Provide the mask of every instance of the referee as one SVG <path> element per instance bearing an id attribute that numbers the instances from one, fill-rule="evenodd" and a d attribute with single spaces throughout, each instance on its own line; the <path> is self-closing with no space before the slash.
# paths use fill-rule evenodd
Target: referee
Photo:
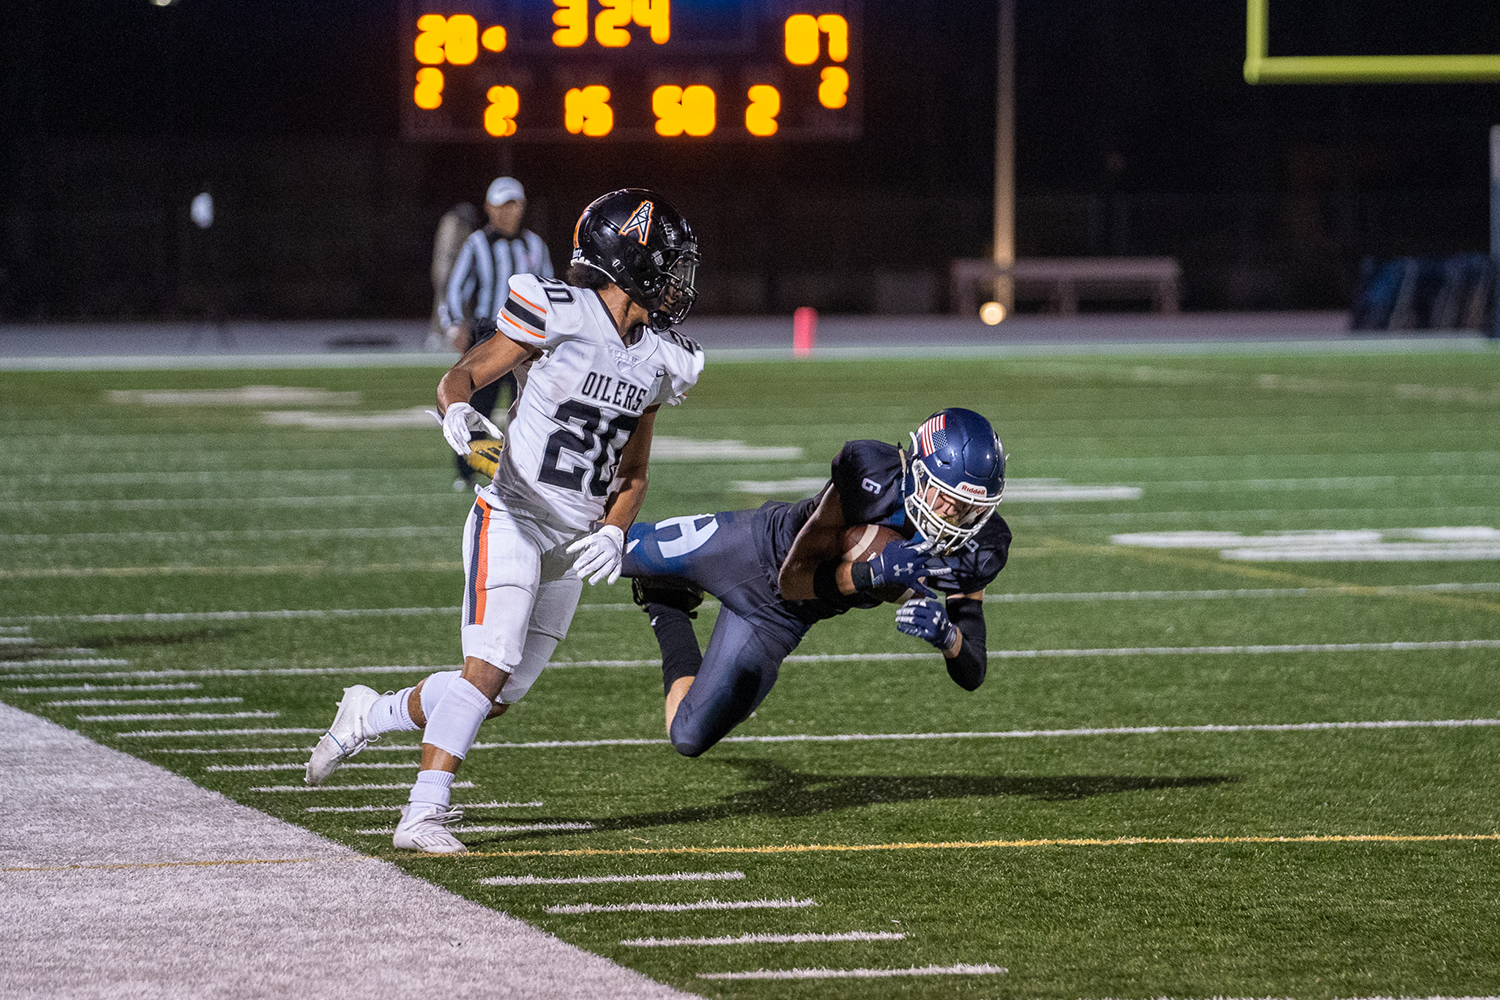
<path id="1" fill-rule="evenodd" d="M 551 259 L 545 244 L 537 234 L 520 226 L 526 207 L 524 189 L 518 180 L 508 176 L 496 178 L 488 188 L 485 205 L 489 223 L 468 237 L 455 262 L 439 312 L 447 341 L 461 354 L 495 334 L 497 310 L 508 294 L 508 281 L 513 274 L 530 273 L 554 277 Z M 502 386 L 506 386 L 511 400 L 518 390 L 514 376 L 510 374 L 477 391 L 469 402 L 479 412 L 490 417 Z M 473 484 L 473 472 L 460 456 L 454 455 L 459 477 L 454 481 L 454 490 L 465 491 Z"/>

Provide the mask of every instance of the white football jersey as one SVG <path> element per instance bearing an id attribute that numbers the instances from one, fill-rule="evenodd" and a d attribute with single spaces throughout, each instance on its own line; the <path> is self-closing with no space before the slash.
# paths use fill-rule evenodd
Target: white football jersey
<path id="1" fill-rule="evenodd" d="M 696 343 L 673 330 L 661 335 L 645 327 L 636 343 L 627 347 L 618 334 L 615 322 L 597 292 L 538 275 L 524 274 L 509 278 L 509 295 L 497 311 L 497 331 L 518 343 L 542 350 L 542 355 L 516 371 L 520 390 L 511 408 L 501 463 L 491 487 L 513 510 L 518 506 L 575 529 L 585 529 L 602 517 L 621 453 L 647 407 L 679 403 L 702 371 L 705 353 Z"/>

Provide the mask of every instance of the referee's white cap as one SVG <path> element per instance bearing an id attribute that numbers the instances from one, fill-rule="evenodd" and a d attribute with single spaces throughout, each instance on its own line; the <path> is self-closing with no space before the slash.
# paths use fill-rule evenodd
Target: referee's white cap
<path id="1" fill-rule="evenodd" d="M 492 181 L 488 189 L 486 199 L 488 204 L 498 206 L 510 201 L 525 202 L 525 194 L 522 184 L 513 177 L 501 176 Z"/>

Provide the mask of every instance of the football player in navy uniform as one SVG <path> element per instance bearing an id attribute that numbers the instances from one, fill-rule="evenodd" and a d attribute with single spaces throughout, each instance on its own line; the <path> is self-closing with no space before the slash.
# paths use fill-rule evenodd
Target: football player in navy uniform
<path id="1" fill-rule="evenodd" d="M 1005 460 L 1002 444 L 987 419 L 971 410 L 951 408 L 932 415 L 912 436 L 912 451 L 872 440 L 849 441 L 833 460 L 831 481 L 815 496 L 795 503 L 772 501 L 757 509 L 676 518 L 631 527 L 622 574 L 633 577 L 634 598 L 646 610 L 662 651 L 667 728 L 674 747 L 685 756 L 701 755 L 752 713 L 774 686 L 780 665 L 815 622 L 858 608 L 875 608 L 885 601 L 901 601 L 895 627 L 940 649 L 952 680 L 969 691 L 978 688 L 987 672 L 982 593 L 1005 565 L 1012 532 L 995 512 L 1003 493 Z M 845 561 L 845 533 L 860 524 L 891 528 L 897 535 L 866 561 Z M 705 590 L 723 603 L 706 652 L 701 653 L 691 620 Z"/>

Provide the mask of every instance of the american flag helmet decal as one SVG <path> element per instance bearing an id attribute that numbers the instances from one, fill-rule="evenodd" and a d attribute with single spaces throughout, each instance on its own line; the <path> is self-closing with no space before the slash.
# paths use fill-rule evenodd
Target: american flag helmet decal
<path id="1" fill-rule="evenodd" d="M 921 455 L 927 457 L 946 446 L 945 414 L 941 412 L 932 417 L 921 426 L 917 433 Z"/>

